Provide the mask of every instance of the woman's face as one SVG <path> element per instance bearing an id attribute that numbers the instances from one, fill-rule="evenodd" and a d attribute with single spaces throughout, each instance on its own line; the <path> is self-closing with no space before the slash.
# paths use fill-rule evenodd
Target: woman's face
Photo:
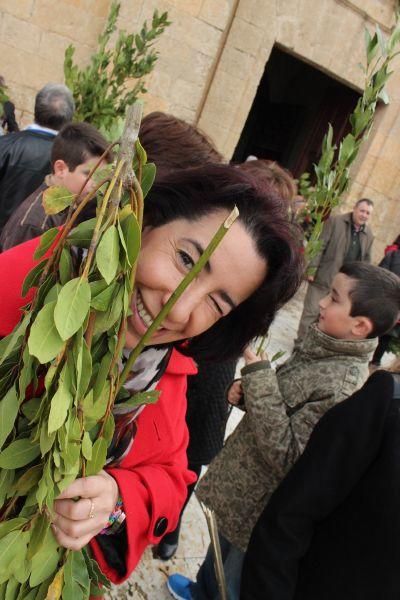
<path id="1" fill-rule="evenodd" d="M 252 294 L 263 282 L 267 269 L 266 261 L 258 255 L 252 239 L 240 222 L 235 222 L 198 276 L 189 286 L 178 300 L 160 327 L 153 335 L 151 339 L 152 344 L 170 343 L 198 335 L 208 329 Z M 143 233 L 141 250 L 138 262 L 136 278 L 136 291 L 132 300 L 132 314 L 129 318 L 126 339 L 126 347 L 134 348 L 178 285 L 191 268 L 211 240 L 220 225 L 228 215 L 227 211 L 221 210 L 196 221 L 180 219 L 156 228 L 146 228 Z"/>

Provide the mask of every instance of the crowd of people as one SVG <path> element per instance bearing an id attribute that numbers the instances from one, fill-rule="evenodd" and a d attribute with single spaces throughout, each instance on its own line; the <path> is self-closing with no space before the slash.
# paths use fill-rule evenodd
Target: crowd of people
<path id="1" fill-rule="evenodd" d="M 378 267 L 371 264 L 373 202 L 368 198 L 359 198 L 351 212 L 328 217 L 323 227 L 321 248 L 313 263 L 293 355 L 275 370 L 265 352 L 259 355 L 252 350 L 251 341 L 266 334 L 278 310 L 295 295 L 305 275 L 301 230 L 295 222 L 299 204 L 296 183 L 288 171 L 273 161 L 254 159 L 241 164 L 226 164 L 211 141 L 193 126 L 172 115 L 154 111 L 142 119 L 140 139 L 157 171 L 155 182 L 146 199 L 141 248 L 137 266 L 136 283 L 125 339 L 125 350 L 133 349 L 235 204 L 240 216 L 193 284 L 181 296 L 134 365 L 131 379 L 135 391 L 160 390 L 159 401 L 140 410 L 129 435 L 112 441 L 113 455 L 109 465 L 97 475 L 76 479 L 56 500 L 52 529 L 59 544 L 74 551 L 88 545 L 103 571 L 115 583 L 120 583 L 132 574 L 146 546 L 153 545 L 155 556 L 168 561 L 178 549 L 181 515 L 193 491 L 216 516 L 228 600 L 398 599 L 399 595 L 397 529 L 400 480 L 399 364 L 389 371 L 369 372 L 377 368 L 393 337 L 399 336 L 400 286 L 400 250 L 396 240 Z M 34 288 L 22 297 L 22 283 L 34 263 L 41 233 L 65 223 L 67 211 L 47 216 L 41 203 L 47 187 L 59 184 L 78 197 L 92 189 L 91 168 L 102 159 L 104 166 L 114 160 L 105 137 L 90 124 L 74 122 L 74 100 L 65 85 L 48 84 L 36 94 L 33 123 L 21 131 L 3 123 L 0 147 L 0 338 L 9 334 L 21 318 L 21 309 L 34 298 Z M 217 600 L 223 583 L 216 573 L 214 549 L 211 545 L 194 581 L 177 572 L 167 579 L 168 591 L 178 600 Z M 226 420 L 232 405 L 243 411 L 243 418 L 224 444 Z M 95 216 L 95 206 L 89 204 L 79 217 L 83 220 Z M 246 360 L 239 379 L 234 379 L 239 356 Z M 6 100 L 2 104 L 3 116 L 13 113 Z M 197 484 L 203 465 L 209 466 Z"/>

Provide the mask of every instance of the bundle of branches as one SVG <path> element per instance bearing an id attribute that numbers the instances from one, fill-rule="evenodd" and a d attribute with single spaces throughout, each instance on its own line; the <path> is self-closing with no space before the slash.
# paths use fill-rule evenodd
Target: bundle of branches
<path id="1" fill-rule="evenodd" d="M 307 258 L 311 259 L 320 251 L 320 237 L 324 221 L 333 209 L 339 205 L 349 186 L 350 180 L 349 171 L 357 156 L 363 142 L 367 139 L 373 125 L 376 108 L 379 101 L 388 103 L 388 98 L 385 87 L 391 73 L 389 69 L 393 60 L 398 53 L 397 47 L 400 40 L 400 13 L 396 12 L 396 25 L 390 36 L 386 40 L 378 26 L 373 36 L 366 30 L 365 35 L 366 57 L 366 67 L 360 65 L 365 75 L 365 86 L 364 91 L 350 117 L 351 130 L 340 143 L 338 150 L 333 143 L 333 131 L 330 124 L 328 130 L 323 140 L 320 160 L 314 167 L 315 184 L 311 185 L 311 177 L 309 173 L 303 174 L 299 181 L 299 191 L 307 200 L 308 212 L 312 225 L 307 246 Z"/>
<path id="2" fill-rule="evenodd" d="M 14 331 L 0 342 L 0 502 L 2 509 L 0 519 L 0 597 L 14 600 L 69 599 L 78 600 L 101 594 L 108 582 L 86 549 L 74 553 L 58 546 L 50 528 L 54 500 L 75 478 L 97 474 L 106 463 L 107 450 L 114 433 L 113 405 L 116 401 L 127 408 L 156 400 L 157 392 L 139 393 L 132 397 L 126 394 L 122 386 L 138 354 L 180 294 L 202 267 L 231 224 L 222 226 L 194 268 L 185 278 L 130 356 L 122 372 L 120 366 L 126 324 L 134 286 L 135 267 L 140 248 L 143 201 L 154 179 L 155 165 L 146 163 L 146 154 L 137 139 L 141 113 L 134 105 L 130 110 L 126 129 L 116 165 L 101 174 L 96 189 L 78 202 L 76 198 L 61 188 L 49 188 L 43 202 L 48 213 L 56 213 L 70 205 L 69 217 L 62 231 L 51 229 L 43 235 L 35 254 L 38 263 L 24 280 L 23 295 L 34 285 L 36 292 Z M 98 194 L 97 216 L 74 227 L 80 212 Z M 136 147 L 134 160 L 131 152 Z"/>
<path id="3" fill-rule="evenodd" d="M 105 28 L 98 38 L 98 48 L 91 57 L 89 65 L 81 69 L 74 62 L 75 47 L 70 44 L 66 50 L 64 61 L 64 71 L 65 83 L 72 91 L 76 105 L 75 119 L 89 122 L 111 137 L 124 118 L 127 107 L 133 104 L 139 95 L 146 92 L 143 77 L 152 71 L 159 55 L 153 45 L 170 23 L 166 12 L 160 13 L 154 11 L 150 26 L 145 21 L 138 34 L 128 33 L 123 30 L 118 31 L 115 43 L 111 46 L 111 40 L 116 31 L 120 7 L 120 2 L 113 1 Z M 134 86 L 129 84 L 135 80 Z"/>

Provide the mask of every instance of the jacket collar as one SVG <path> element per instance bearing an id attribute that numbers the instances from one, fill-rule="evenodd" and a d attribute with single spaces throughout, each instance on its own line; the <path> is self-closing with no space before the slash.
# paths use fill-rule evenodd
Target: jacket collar
<path id="1" fill-rule="evenodd" d="M 374 350 L 377 344 L 377 339 L 351 340 L 336 339 L 320 331 L 315 324 L 310 327 L 306 336 L 302 344 L 299 348 L 299 352 L 312 358 L 318 358 L 339 355 L 344 355 L 366 357 Z"/>

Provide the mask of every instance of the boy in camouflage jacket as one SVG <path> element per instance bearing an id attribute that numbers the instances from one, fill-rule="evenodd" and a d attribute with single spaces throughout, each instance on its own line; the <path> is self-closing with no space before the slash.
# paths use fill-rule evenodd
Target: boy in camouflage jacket
<path id="1" fill-rule="evenodd" d="M 234 382 L 228 392 L 228 400 L 235 405 L 243 396 L 245 414 L 236 429 L 227 440 L 221 452 L 212 462 L 198 486 L 197 497 L 215 512 L 222 541 L 224 562 L 236 565 L 226 572 L 229 600 L 239 598 L 241 563 L 254 525 L 276 487 L 303 451 L 313 428 L 326 411 L 349 396 L 361 386 L 368 376 L 368 363 L 381 331 L 390 329 L 396 321 L 400 306 L 400 279 L 380 268 L 362 262 L 345 264 L 334 279 L 330 294 L 320 301 L 320 320 L 311 327 L 303 342 L 275 373 L 268 360 L 262 360 L 249 350 L 245 352 L 246 365 L 242 370 L 242 379 Z M 214 598 L 216 589 L 212 557 L 210 551 L 197 576 L 197 583 L 187 581 L 186 595 L 174 595 L 179 598 L 192 599 Z M 183 576 L 171 576 L 168 586 L 173 586 L 175 578 Z"/>

